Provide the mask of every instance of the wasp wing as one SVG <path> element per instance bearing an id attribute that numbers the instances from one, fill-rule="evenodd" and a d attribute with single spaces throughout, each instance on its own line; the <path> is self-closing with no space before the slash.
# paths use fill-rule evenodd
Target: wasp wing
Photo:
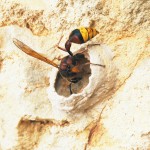
<path id="1" fill-rule="evenodd" d="M 35 51 L 28 46 L 23 43 L 20 41 L 14 38 L 13 41 L 14 44 L 21 50 L 27 54 L 42 61 L 44 61 L 44 62 L 49 64 L 57 68 L 58 68 L 58 65 L 53 62 L 40 54 Z"/>

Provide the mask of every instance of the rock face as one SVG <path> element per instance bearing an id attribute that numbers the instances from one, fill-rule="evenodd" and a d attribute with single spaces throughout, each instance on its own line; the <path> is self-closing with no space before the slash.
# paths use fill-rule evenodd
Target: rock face
<path id="1" fill-rule="evenodd" d="M 84 1 L 49 1 L 35 0 L 31 1 L 1 0 L 0 5 L 0 100 L 0 149 L 5 150 L 47 150 L 51 149 L 84 150 L 103 149 L 101 150 L 114 149 L 124 150 L 141 149 L 146 150 L 150 149 L 150 46 L 150 2 L 133 0 L 127 1 Z M 105 68 L 90 65 L 91 70 L 91 74 L 87 81 L 86 86 L 79 92 L 70 96 L 64 97 L 56 92 L 55 83 L 58 70 L 42 62 L 27 55 L 18 49 L 12 41 L 14 37 L 18 39 L 46 57 L 58 64 L 60 63 L 59 58 L 62 58 L 68 54 L 59 50 L 55 47 L 62 33 L 64 36 L 60 44 L 63 47 L 71 31 L 80 26 L 92 26 L 98 30 L 99 34 L 90 41 L 82 45 L 72 44 L 71 51 L 76 52 L 88 48 L 85 52 L 88 56 L 89 61 L 93 63 L 101 63 L 105 65 Z M 100 43 L 100 45 L 86 46 L 93 43 Z"/>

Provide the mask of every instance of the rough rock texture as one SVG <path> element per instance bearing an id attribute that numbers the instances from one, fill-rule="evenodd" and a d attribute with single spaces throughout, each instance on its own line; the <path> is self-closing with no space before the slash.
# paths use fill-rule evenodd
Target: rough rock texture
<path id="1" fill-rule="evenodd" d="M 24 1 L 18 0 L 1 0 L 0 3 L 0 149 L 5 150 L 46 150 L 53 149 L 80 150 L 89 150 L 98 149 L 105 150 L 110 149 L 117 150 L 129 150 L 136 149 L 150 150 L 150 55 L 150 1 L 138 0 L 116 1 L 107 1 L 89 0 L 88 2 L 79 0 L 75 1 L 63 0 L 65 1 L 57 0 L 55 2 L 43 0 Z M 95 99 L 97 103 L 93 106 L 82 110 L 67 113 L 54 110 L 49 93 L 51 77 L 50 75 L 53 67 L 28 56 L 21 51 L 13 44 L 12 39 L 15 37 L 28 45 L 38 52 L 41 53 L 50 59 L 59 64 L 58 58 L 66 56 L 66 53 L 58 50 L 55 45 L 63 33 L 64 37 L 60 44 L 63 46 L 71 30 L 79 26 L 93 26 L 100 32 L 97 36 L 87 43 L 103 43 L 109 47 L 114 54 L 112 61 L 114 68 L 114 72 L 117 71 L 115 86 L 110 90 L 114 91 L 108 96 L 106 95 L 103 100 L 99 95 L 99 92 L 91 93 L 100 97 Z M 86 47 L 86 44 L 82 45 L 74 45 L 70 48 L 74 52 L 82 47 Z M 111 80 L 107 86 L 111 87 Z M 107 73 L 111 78 L 113 74 Z"/>

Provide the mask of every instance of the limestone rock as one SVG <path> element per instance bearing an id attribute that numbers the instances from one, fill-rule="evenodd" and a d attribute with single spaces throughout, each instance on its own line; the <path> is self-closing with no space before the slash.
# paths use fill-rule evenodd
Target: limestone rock
<path id="1" fill-rule="evenodd" d="M 18 0 L 1 0 L 0 3 L 0 149 L 5 150 L 34 150 L 64 149 L 69 150 L 92 150 L 99 149 L 103 150 L 112 149 L 130 150 L 135 149 L 146 150 L 150 150 L 150 46 L 150 1 L 129 0 L 125 1 L 103 1 L 95 0 L 83 1 L 79 0 L 75 1 L 68 0 L 60 1 L 28 0 L 24 1 Z M 79 92 L 67 97 L 63 97 L 56 93 L 54 84 L 58 70 L 56 70 L 51 66 L 44 63 L 25 54 L 16 47 L 12 42 L 13 38 L 17 38 L 35 50 L 58 64 L 60 63 L 58 59 L 66 56 L 66 53 L 58 50 L 55 46 L 59 40 L 60 36 L 64 35 L 60 45 L 63 46 L 71 31 L 80 26 L 91 26 L 96 28 L 100 33 L 90 41 L 82 45 L 72 44 L 71 50 L 75 53 L 79 50 L 84 49 L 91 43 L 99 43 L 102 45 L 89 47 L 87 53 L 91 62 L 102 63 L 106 65 L 105 69 L 90 65 L 91 71 L 91 75 L 88 79 L 87 85 Z M 107 52 L 111 50 L 112 55 Z"/>

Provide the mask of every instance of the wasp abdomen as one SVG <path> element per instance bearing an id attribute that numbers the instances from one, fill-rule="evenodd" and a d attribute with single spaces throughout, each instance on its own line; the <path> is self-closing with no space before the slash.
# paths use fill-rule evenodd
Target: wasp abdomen
<path id="1" fill-rule="evenodd" d="M 96 29 L 92 28 L 89 28 L 81 27 L 72 31 L 69 37 L 69 41 L 74 43 L 81 44 L 86 42 L 91 39 L 99 33 Z"/>

